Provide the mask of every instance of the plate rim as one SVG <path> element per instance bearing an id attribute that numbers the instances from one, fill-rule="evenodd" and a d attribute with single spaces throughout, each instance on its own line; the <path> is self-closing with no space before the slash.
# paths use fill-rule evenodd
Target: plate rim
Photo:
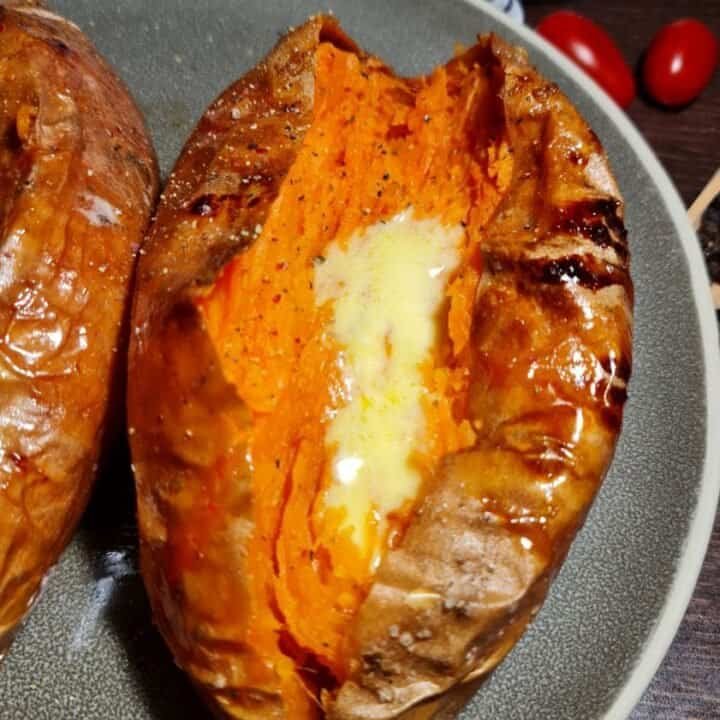
<path id="1" fill-rule="evenodd" d="M 460 0 L 465 4 L 479 11 L 520 36 L 525 44 L 546 57 L 585 91 L 633 149 L 652 180 L 665 204 L 677 233 L 688 267 L 693 298 L 701 336 L 704 369 L 706 430 L 703 470 L 692 519 L 663 605 L 633 667 L 601 720 L 626 720 L 639 702 L 655 676 L 675 637 L 694 593 L 713 531 L 720 494 L 720 444 L 712 440 L 720 436 L 720 340 L 716 315 L 710 291 L 710 280 L 697 236 L 690 224 L 685 207 L 673 182 L 646 140 L 629 118 L 605 92 L 600 86 L 558 50 L 528 26 L 515 21 L 483 0 Z"/>

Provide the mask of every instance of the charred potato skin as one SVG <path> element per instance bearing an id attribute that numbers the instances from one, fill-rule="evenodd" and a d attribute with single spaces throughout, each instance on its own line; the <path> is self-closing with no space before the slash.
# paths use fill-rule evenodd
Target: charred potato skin
<path id="1" fill-rule="evenodd" d="M 77 27 L 32 3 L 0 3 L 0 228 L 3 246 L 3 267 L 0 294 L 0 657 L 8 647 L 15 631 L 41 586 L 42 578 L 67 543 L 87 502 L 108 425 L 111 400 L 120 398 L 129 288 L 136 254 L 156 196 L 158 182 L 155 158 L 142 118 L 121 82 Z M 122 405 L 115 426 L 121 426 Z"/>
<path id="2" fill-rule="evenodd" d="M 619 433 L 631 362 L 632 294 L 622 202 L 599 141 L 558 88 L 537 75 L 522 52 L 487 36 L 469 53 L 495 80 L 503 124 L 516 159 L 511 186 L 485 233 L 482 280 L 474 315 L 473 344 L 475 376 L 470 412 L 480 430 L 476 447 L 447 459 L 412 520 L 401 545 L 387 554 L 355 624 L 350 680 L 322 698 L 326 717 L 338 720 L 451 718 L 514 644 L 540 607 L 605 475 Z M 236 660 L 254 652 L 244 644 L 241 618 L 247 593 L 245 543 L 252 530 L 250 473 L 240 471 L 223 490 L 226 503 L 210 544 L 179 576 L 170 559 L 188 508 L 201 504 L 212 468 L 226 456 L 245 452 L 228 440 L 249 422 L 246 408 L 224 378 L 192 298 L 205 294 L 229 259 L 252 243 L 254 226 L 262 224 L 312 117 L 313 54 L 321 38 L 354 48 L 330 18 L 315 18 L 283 40 L 262 64 L 229 89 L 210 109 L 189 142 L 169 182 L 141 264 L 131 343 L 129 399 L 131 441 L 136 472 L 143 572 L 157 622 L 176 657 L 221 718 L 288 718 L 271 679 L 266 685 L 245 676 Z M 268 149 L 260 158 L 251 149 L 256 143 Z"/>

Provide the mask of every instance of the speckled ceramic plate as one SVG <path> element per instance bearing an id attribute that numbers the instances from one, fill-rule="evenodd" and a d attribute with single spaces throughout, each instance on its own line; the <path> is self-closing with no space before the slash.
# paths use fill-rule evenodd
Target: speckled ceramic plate
<path id="1" fill-rule="evenodd" d="M 452 54 L 455 41 L 470 43 L 476 33 L 492 30 L 528 48 L 539 69 L 559 82 L 601 136 L 626 199 L 636 293 L 636 358 L 626 422 L 615 462 L 593 510 L 535 624 L 461 717 L 465 720 L 591 720 L 626 718 L 658 667 L 686 608 L 702 561 L 717 501 L 720 475 L 720 367 L 717 332 L 701 255 L 676 191 L 643 140 L 622 113 L 589 81 L 534 35 L 485 7 L 462 0 L 324 0 L 203 0 L 56 0 L 55 7 L 82 26 L 125 78 L 146 114 L 165 173 L 169 170 L 191 128 L 215 95 L 263 56 L 288 25 L 299 23 L 314 11 L 332 9 L 355 38 L 408 74 L 427 70 Z M 0 672 L 0 716 L 4 720 L 163 720 L 207 717 L 153 629 L 137 566 L 132 490 L 126 455 L 120 449 L 109 461 L 77 538 L 47 582 L 45 592 Z"/>

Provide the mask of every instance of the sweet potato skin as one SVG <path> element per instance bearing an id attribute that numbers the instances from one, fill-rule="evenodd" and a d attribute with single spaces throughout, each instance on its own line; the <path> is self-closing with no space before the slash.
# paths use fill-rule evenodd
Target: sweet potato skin
<path id="1" fill-rule="evenodd" d="M 324 716 L 338 720 L 450 718 L 509 650 L 538 610 L 608 468 L 620 427 L 631 358 L 632 294 L 621 200 L 599 142 L 565 97 L 530 67 L 524 54 L 489 36 L 468 52 L 496 80 L 503 125 L 516 159 L 510 188 L 483 236 L 483 278 L 475 307 L 472 340 L 474 364 L 471 416 L 482 429 L 474 448 L 445 460 L 399 547 L 387 552 L 355 624 L 349 680 L 322 698 Z M 211 492 L 221 507 L 207 507 L 208 484 L 227 457 L 243 457 L 242 431 L 251 421 L 246 407 L 226 378 L 193 300 L 207 292 L 223 266 L 253 241 L 253 228 L 262 225 L 313 115 L 313 55 L 321 37 L 352 48 L 329 18 L 316 18 L 282 40 L 266 61 L 226 92 L 210 109 L 189 142 L 168 184 L 141 263 L 131 342 L 129 393 L 130 432 L 137 483 L 143 572 L 157 622 L 174 654 L 221 718 L 289 718 L 272 672 L 252 678 L 244 669 L 253 662 L 253 649 L 243 642 L 243 613 L 247 608 L 247 541 L 252 531 L 251 468 L 242 469 Z M 189 509 L 201 507 L 213 539 L 179 573 L 169 558 L 174 545 L 194 529 Z M 269 150 L 259 158 L 251 148 L 258 143 Z"/>
<path id="2" fill-rule="evenodd" d="M 65 546 L 85 505 L 96 471 L 108 414 L 116 415 L 119 430 L 123 406 L 108 407 L 111 399 L 120 399 L 129 289 L 134 262 L 154 202 L 158 185 L 155 157 L 140 114 L 120 81 L 77 27 L 32 3 L 0 4 L 0 211 L 3 263 L 0 295 L 0 657 L 7 648 L 17 626 L 39 590 L 43 576 Z"/>

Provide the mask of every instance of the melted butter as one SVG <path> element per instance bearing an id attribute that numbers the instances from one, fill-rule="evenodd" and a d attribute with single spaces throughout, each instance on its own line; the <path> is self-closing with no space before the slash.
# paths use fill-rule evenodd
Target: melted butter
<path id="1" fill-rule="evenodd" d="M 425 422 L 421 399 L 428 392 L 423 383 L 422 365 L 429 360 L 437 336 L 436 317 L 444 297 L 449 275 L 459 262 L 460 227 L 448 228 L 433 220 L 416 220 L 409 209 L 389 220 L 358 232 L 344 248 L 334 243 L 326 253 L 326 261 L 315 269 L 316 303 L 332 302 L 333 314 L 331 333 L 344 350 L 338 362 L 347 392 L 347 404 L 339 408 L 330 420 L 325 440 L 331 459 L 331 482 L 325 498 L 326 506 L 346 509 L 345 525 L 352 528 L 354 540 L 361 547 L 366 546 L 368 521 L 377 523 L 382 536 L 387 528 L 387 516 L 416 497 L 422 477 L 411 461 L 413 451 L 421 445 Z"/>

